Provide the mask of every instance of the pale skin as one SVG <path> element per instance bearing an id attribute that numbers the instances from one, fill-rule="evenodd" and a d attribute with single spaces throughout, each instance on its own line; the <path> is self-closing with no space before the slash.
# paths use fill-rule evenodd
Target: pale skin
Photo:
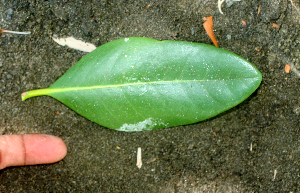
<path id="1" fill-rule="evenodd" d="M 55 136 L 40 134 L 24 134 L 20 135 L 4 135 L 0 136 L 0 170 L 7 167 L 16 166 L 34 165 L 43 164 L 48 164 L 57 162 L 61 160 L 65 157 L 67 153 L 67 149 L 66 145 L 63 140 Z"/>

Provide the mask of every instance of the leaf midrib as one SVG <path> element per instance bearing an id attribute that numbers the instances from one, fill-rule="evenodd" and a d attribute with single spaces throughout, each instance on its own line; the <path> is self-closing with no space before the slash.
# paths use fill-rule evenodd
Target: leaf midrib
<path id="1" fill-rule="evenodd" d="M 165 81 L 161 81 L 141 82 L 137 82 L 121 84 L 109 85 L 88 86 L 83 87 L 79 87 L 59 88 L 51 88 L 51 85 L 49 88 L 43 89 L 32 90 L 22 94 L 22 101 L 23 101 L 29 98 L 36 96 L 48 95 L 56 93 L 82 90 L 105 89 L 103 88 L 114 88 L 130 86 L 148 85 L 155 84 L 162 84 L 173 83 L 192 82 L 199 82 L 222 81 L 241 80 L 252 79 L 256 79 L 259 77 L 253 77 L 251 78 L 243 78 L 229 79 L 219 80 L 221 79 L 215 80 L 179 80 Z"/>

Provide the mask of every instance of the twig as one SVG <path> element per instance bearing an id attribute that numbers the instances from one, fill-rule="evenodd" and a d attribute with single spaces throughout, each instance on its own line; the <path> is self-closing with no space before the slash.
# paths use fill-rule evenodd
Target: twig
<path id="1" fill-rule="evenodd" d="M 240 0 L 218 0 L 218 8 L 220 13 L 223 14 L 224 14 L 221 8 L 222 5 L 224 1 L 227 1 L 225 2 L 229 4 L 229 6 L 233 3 L 231 2 L 238 1 L 242 1 Z"/>
<path id="2" fill-rule="evenodd" d="M 295 5 L 293 2 L 293 0 L 290 0 L 291 3 L 294 8 L 295 6 L 295 8 L 299 13 L 299 10 Z"/>
<path id="3" fill-rule="evenodd" d="M 138 147 L 137 156 L 137 164 L 136 164 L 139 169 L 142 167 L 142 152 L 141 147 Z"/>
<path id="4" fill-rule="evenodd" d="M 218 8 L 221 14 L 224 14 L 221 8 L 222 5 L 225 0 L 218 0 Z"/>
<path id="5" fill-rule="evenodd" d="M 290 64 L 291 71 L 293 71 L 299 78 L 300 76 L 300 71 L 298 70 L 297 69 L 294 65 L 295 64 Z"/>
<path id="6" fill-rule="evenodd" d="M 0 33 L 5 33 L 3 32 L 8 33 L 16 34 L 27 35 L 32 33 L 30 32 L 23 32 L 13 31 L 2 29 L 0 27 Z"/>

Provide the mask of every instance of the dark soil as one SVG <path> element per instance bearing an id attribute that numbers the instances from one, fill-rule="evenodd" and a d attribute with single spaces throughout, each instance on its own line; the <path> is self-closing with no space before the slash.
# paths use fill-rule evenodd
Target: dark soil
<path id="1" fill-rule="evenodd" d="M 60 136 L 68 145 L 68 155 L 57 164 L 6 168 L 0 172 L 0 192 L 300 192 L 300 100 L 299 74 L 295 73 L 300 61 L 300 14 L 289 0 L 242 0 L 234 3 L 229 7 L 224 3 L 222 7 L 224 15 L 220 14 L 217 7 L 217 0 L 159 0 L 155 1 L 115 0 L 82 1 L 51 0 L 47 1 L 1 0 L 0 5 L 1 28 L 19 31 L 32 31 L 30 35 L 1 34 L 0 43 L 0 134 L 42 133 Z M 255 93 L 240 105 L 214 118 L 195 124 L 146 132 L 131 133 L 119 132 L 102 127 L 82 117 L 51 97 L 37 97 L 21 102 L 21 93 L 29 90 L 48 87 L 87 53 L 57 45 L 52 39 L 53 34 L 61 37 L 72 36 L 99 46 L 112 40 L 134 36 L 148 37 L 160 40 L 180 40 L 213 44 L 202 27 L 203 22 L 202 17 L 213 15 L 215 33 L 220 47 L 233 52 L 253 63 L 261 72 L 263 76 L 262 84 Z M 138 146 L 142 148 L 143 165 L 140 170 L 136 165 L 136 154 Z M 283 70 L 286 64 L 292 65 L 292 70 L 289 74 Z M 300 1 L 294 0 L 294 4 L 300 11 Z"/>

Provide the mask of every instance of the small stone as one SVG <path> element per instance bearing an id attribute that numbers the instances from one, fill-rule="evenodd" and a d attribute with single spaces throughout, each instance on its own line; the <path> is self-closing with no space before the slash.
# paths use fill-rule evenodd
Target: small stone
<path id="1" fill-rule="evenodd" d="M 17 75 L 19 73 L 15 70 L 12 70 L 11 73 L 13 75 Z"/>
<path id="2" fill-rule="evenodd" d="M 10 8 L 6 10 L 6 14 L 8 14 L 6 16 L 8 20 L 11 20 L 13 14 L 13 10 L 14 9 Z"/>
<path id="3" fill-rule="evenodd" d="M 191 32 L 192 37 L 195 33 L 195 31 L 192 27 Z"/>
<path id="4" fill-rule="evenodd" d="M 7 13 L 7 14 L 11 16 L 13 14 L 13 10 L 14 9 L 10 8 L 6 11 Z"/>
<path id="5" fill-rule="evenodd" d="M 296 115 L 300 115 L 300 106 L 295 106 L 293 110 L 293 111 Z"/>

